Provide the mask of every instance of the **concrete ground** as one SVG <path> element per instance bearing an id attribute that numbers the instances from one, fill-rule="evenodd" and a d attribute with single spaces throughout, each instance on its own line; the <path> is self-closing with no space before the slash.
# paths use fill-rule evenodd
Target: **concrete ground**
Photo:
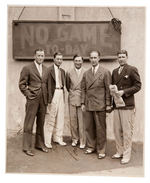
<path id="1" fill-rule="evenodd" d="M 48 152 L 50 153 L 44 153 L 41 151 L 34 149 L 35 157 L 31 157 L 22 152 L 22 133 L 13 137 L 7 139 L 7 148 L 6 171 L 8 173 L 41 173 L 58 174 L 81 175 L 92 175 L 99 176 L 97 175 L 110 176 L 117 176 L 140 177 L 144 177 L 143 158 L 143 145 L 140 143 L 133 143 L 132 156 L 130 163 L 125 165 L 121 165 L 119 160 L 110 159 L 115 152 L 115 142 L 108 139 L 107 145 L 107 149 L 106 151 L 107 155 L 105 159 L 99 160 L 97 158 L 96 153 L 88 155 L 84 154 L 84 150 L 82 150 L 77 147 L 73 148 L 71 144 L 70 138 L 66 137 L 64 140 L 69 144 L 67 146 L 63 147 L 55 143 L 53 145 L 53 149 Z"/>

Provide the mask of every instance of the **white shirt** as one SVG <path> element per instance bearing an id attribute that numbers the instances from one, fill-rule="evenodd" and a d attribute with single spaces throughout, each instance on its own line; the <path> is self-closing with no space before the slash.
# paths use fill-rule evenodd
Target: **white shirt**
<path id="1" fill-rule="evenodd" d="M 95 73 L 94 73 L 95 75 L 99 67 L 99 63 L 96 67 L 95 65 Z M 92 72 L 93 74 L 94 67 L 92 65 Z"/>
<path id="2" fill-rule="evenodd" d="M 122 71 L 124 67 L 124 65 L 122 66 L 120 66 L 118 72 L 119 75 Z"/>
<path id="3" fill-rule="evenodd" d="M 82 68 L 82 67 L 79 69 L 75 68 L 76 71 L 78 76 L 80 75 Z"/>
<path id="4" fill-rule="evenodd" d="M 54 64 L 55 77 L 56 81 L 56 88 L 58 88 L 62 87 L 59 80 L 59 73 L 60 71 L 61 72 L 59 68 Z M 61 74 L 62 73 L 60 73 L 60 74 Z"/>
<path id="5" fill-rule="evenodd" d="M 38 64 L 35 60 L 34 62 L 38 71 L 40 75 L 41 77 L 42 75 L 42 64 Z"/>

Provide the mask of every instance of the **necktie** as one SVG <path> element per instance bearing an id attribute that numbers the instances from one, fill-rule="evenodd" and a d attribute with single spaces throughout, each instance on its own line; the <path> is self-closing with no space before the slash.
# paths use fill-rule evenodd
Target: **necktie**
<path id="1" fill-rule="evenodd" d="M 123 69 L 123 66 L 120 66 L 118 72 L 119 75 L 122 71 Z"/>
<path id="2" fill-rule="evenodd" d="M 93 67 L 93 76 L 95 76 L 95 67 Z"/>

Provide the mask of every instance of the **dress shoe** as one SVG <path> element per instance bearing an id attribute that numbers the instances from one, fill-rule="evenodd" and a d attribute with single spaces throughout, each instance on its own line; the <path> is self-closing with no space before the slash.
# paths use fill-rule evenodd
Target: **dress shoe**
<path id="1" fill-rule="evenodd" d="M 43 152 L 48 153 L 48 149 L 44 148 L 41 148 L 41 149 Z"/>
<path id="2" fill-rule="evenodd" d="M 80 149 L 84 149 L 85 148 L 85 144 L 80 144 Z"/>
<path id="3" fill-rule="evenodd" d="M 104 154 L 100 154 L 102 153 L 98 154 L 98 159 L 102 159 L 105 158 L 106 155 Z"/>
<path id="4" fill-rule="evenodd" d="M 52 149 L 52 145 L 50 144 L 45 144 L 45 145 L 48 149 Z"/>
<path id="5" fill-rule="evenodd" d="M 62 141 L 58 141 L 57 143 L 62 146 L 66 146 L 68 144 Z"/>
<path id="6" fill-rule="evenodd" d="M 34 156 L 34 153 L 30 150 L 23 150 L 25 154 L 30 156 Z"/>
<path id="7" fill-rule="evenodd" d="M 73 147 L 77 146 L 78 141 L 77 140 L 73 140 L 72 143 L 72 145 Z"/>
<path id="8" fill-rule="evenodd" d="M 43 152 L 48 153 L 48 149 L 47 149 L 43 147 L 41 148 L 37 147 L 35 148 Z"/>
<path id="9" fill-rule="evenodd" d="M 112 158 L 113 159 L 117 159 L 122 158 L 122 155 L 118 153 L 117 153 L 113 155 Z"/>
<path id="10" fill-rule="evenodd" d="M 90 154 L 94 152 L 94 150 L 92 149 L 87 149 L 85 152 L 85 154 Z"/>
<path id="11" fill-rule="evenodd" d="M 126 164 L 129 163 L 130 159 L 122 158 L 120 163 L 122 164 Z"/>

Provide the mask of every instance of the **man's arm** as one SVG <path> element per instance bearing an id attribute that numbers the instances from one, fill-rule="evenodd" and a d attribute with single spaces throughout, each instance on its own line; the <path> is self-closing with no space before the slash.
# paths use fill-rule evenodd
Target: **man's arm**
<path id="1" fill-rule="evenodd" d="M 68 92 L 69 92 L 70 86 L 70 76 L 68 75 L 70 75 L 68 71 L 66 74 L 66 87 Z"/>
<path id="2" fill-rule="evenodd" d="M 85 111 L 85 99 L 86 85 L 86 79 L 85 74 L 84 72 L 83 77 L 81 83 L 81 107 L 82 111 Z"/>
<path id="3" fill-rule="evenodd" d="M 132 85 L 130 88 L 127 88 L 123 90 L 125 92 L 123 94 L 127 97 L 134 94 L 134 93 L 138 92 L 141 88 L 141 83 L 140 76 L 138 72 L 137 68 L 133 67 L 131 72 L 131 76 L 129 77 L 131 77 Z"/>
<path id="4" fill-rule="evenodd" d="M 111 98 L 110 91 L 109 87 L 112 82 L 111 75 L 110 71 L 106 71 L 105 74 L 104 78 L 105 88 L 106 104 L 106 106 L 111 106 Z"/>
<path id="5" fill-rule="evenodd" d="M 21 72 L 20 75 L 19 84 L 19 88 L 22 93 L 27 97 L 29 96 L 30 92 L 28 88 L 29 78 L 29 69 L 26 67 L 24 67 Z"/>
<path id="6" fill-rule="evenodd" d="M 48 104 L 50 104 L 52 100 L 52 85 L 51 80 L 52 82 L 52 77 L 50 71 L 48 71 L 47 78 L 48 76 L 47 80 L 48 94 Z"/>

